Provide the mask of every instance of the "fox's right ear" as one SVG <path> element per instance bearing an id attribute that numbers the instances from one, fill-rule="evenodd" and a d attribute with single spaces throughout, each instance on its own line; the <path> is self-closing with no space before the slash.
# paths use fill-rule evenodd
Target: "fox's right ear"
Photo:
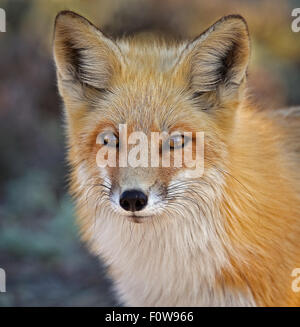
<path id="1" fill-rule="evenodd" d="M 229 91 L 238 89 L 245 79 L 249 59 L 250 47 L 250 42 L 247 24 L 241 16 L 237 15 L 230 15 L 224 17 L 219 20 L 198 37 L 188 44 L 181 57 L 181 65 L 185 70 L 189 72 L 190 87 L 197 93 L 213 92 L 221 89 Z M 184 65 L 188 63 L 188 68 Z"/>
<path id="2" fill-rule="evenodd" d="M 107 88 L 113 72 L 120 68 L 120 61 L 122 56 L 118 47 L 111 39 L 107 37 L 98 29 L 87 20 L 79 15 L 69 11 L 62 11 L 56 16 L 54 35 L 54 57 L 56 65 L 60 92 L 64 94 L 64 90 L 75 86 L 95 88 L 101 90 Z"/>

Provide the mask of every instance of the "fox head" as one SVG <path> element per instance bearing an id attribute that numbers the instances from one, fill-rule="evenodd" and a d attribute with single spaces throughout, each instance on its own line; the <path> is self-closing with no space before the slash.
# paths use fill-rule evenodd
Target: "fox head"
<path id="1" fill-rule="evenodd" d="M 105 35 L 86 19 L 72 12 L 64 11 L 57 16 L 55 25 L 54 42 L 54 56 L 57 69 L 58 88 L 65 105 L 65 113 L 69 150 L 69 161 L 72 167 L 71 182 L 72 192 L 84 202 L 93 202 L 95 207 L 109 215 L 140 222 L 153 218 L 158 219 L 193 208 L 202 211 L 209 207 L 209 202 L 215 201 L 222 183 L 222 172 L 226 169 L 228 141 L 235 121 L 235 114 L 243 100 L 246 73 L 249 55 L 249 39 L 247 25 L 242 17 L 235 15 L 223 17 L 194 40 L 175 42 L 142 35 L 124 39 L 114 40 Z M 123 144 L 133 132 L 143 132 L 150 145 L 151 132 L 165 133 L 160 141 L 159 156 L 161 156 L 164 142 L 168 144 L 172 163 L 177 152 L 190 145 L 194 156 L 196 149 L 196 132 L 204 132 L 203 153 L 204 174 L 192 179 L 187 161 L 180 168 L 172 164 L 168 167 L 121 166 L 117 160 L 114 166 L 98 167 L 96 158 L 99 151 L 113 147 L 118 160 L 124 151 Z M 120 136 L 120 125 L 126 125 L 127 135 Z M 128 144 L 126 151 L 132 149 L 133 145 Z M 190 133 L 190 138 L 183 137 L 186 132 Z M 102 143 L 98 141 L 102 134 Z"/>

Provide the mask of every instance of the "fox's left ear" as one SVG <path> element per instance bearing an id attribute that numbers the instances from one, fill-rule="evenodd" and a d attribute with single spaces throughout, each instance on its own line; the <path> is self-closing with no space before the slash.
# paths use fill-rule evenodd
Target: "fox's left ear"
<path id="1" fill-rule="evenodd" d="M 191 88 L 196 92 L 202 93 L 216 90 L 220 86 L 239 86 L 245 77 L 249 59 L 250 47 L 250 43 L 248 29 L 246 22 L 240 15 L 231 15 L 222 18 L 189 44 L 182 54 L 181 60 L 184 65 L 186 71 L 186 64 L 188 64 L 189 70 L 189 79 L 191 84 Z"/>
<path id="2" fill-rule="evenodd" d="M 83 94 L 85 89 L 93 88 L 100 90 L 105 89 L 108 87 L 113 74 L 120 66 L 121 53 L 114 41 L 107 37 L 89 21 L 76 13 L 69 11 L 62 11 L 57 15 L 55 23 L 53 51 L 56 65 L 60 92 L 76 90 L 73 94 Z"/>

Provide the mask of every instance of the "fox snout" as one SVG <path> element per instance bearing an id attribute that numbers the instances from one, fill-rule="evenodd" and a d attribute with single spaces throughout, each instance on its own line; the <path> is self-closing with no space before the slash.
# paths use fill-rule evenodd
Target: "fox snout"
<path id="1" fill-rule="evenodd" d="M 113 170 L 107 172 L 107 177 L 110 181 L 110 203 L 114 211 L 118 212 L 121 216 L 130 217 L 145 217 L 156 216 L 159 211 L 163 209 L 167 192 L 168 181 L 161 178 L 158 173 L 158 169 L 148 168 L 127 168 L 111 169 Z"/>

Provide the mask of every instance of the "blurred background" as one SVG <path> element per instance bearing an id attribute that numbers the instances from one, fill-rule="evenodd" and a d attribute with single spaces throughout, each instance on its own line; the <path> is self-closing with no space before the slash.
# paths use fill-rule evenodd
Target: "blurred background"
<path id="1" fill-rule="evenodd" d="M 65 155 L 65 141 L 62 122 L 62 104 L 56 88 L 55 70 L 52 58 L 52 38 L 54 18 L 58 11 L 68 9 L 78 12 L 112 35 L 121 34 L 124 24 L 129 34 L 138 29 L 147 29 L 152 26 L 171 30 L 182 36 L 194 37 L 223 15 L 234 13 L 242 14 L 248 22 L 252 41 L 252 54 L 249 72 L 249 84 L 251 97 L 261 108 L 274 110 L 287 105 L 300 105 L 300 33 L 291 32 L 292 14 L 292 8 L 300 7 L 300 1 L 268 0 L 222 0 L 127 0 L 86 0 L 78 1 L 48 0 L 0 0 L 0 8 L 5 9 L 7 17 L 6 32 L 0 34 L 0 268 L 5 269 L 7 276 L 7 293 L 0 293 L 0 306 L 105 306 L 118 305 L 118 300 L 114 295 L 103 265 L 91 255 L 80 241 L 74 220 L 73 205 L 67 191 Z"/>

